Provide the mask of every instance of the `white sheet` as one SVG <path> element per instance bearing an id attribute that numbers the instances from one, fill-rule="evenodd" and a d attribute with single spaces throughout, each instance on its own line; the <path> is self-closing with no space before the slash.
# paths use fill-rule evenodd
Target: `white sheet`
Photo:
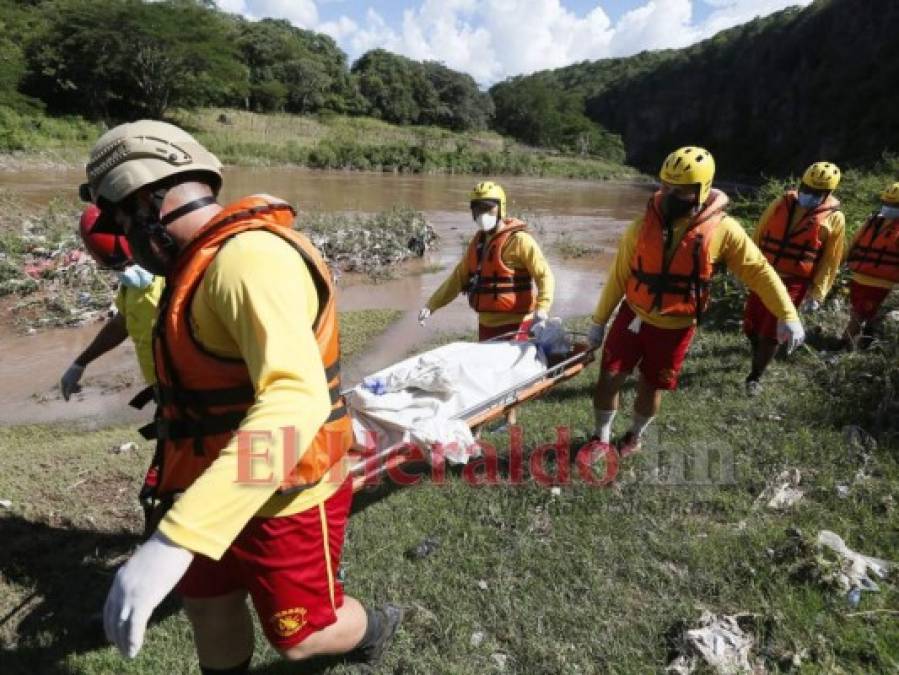
<path id="1" fill-rule="evenodd" d="M 359 385 L 352 390 L 347 399 L 358 446 L 367 447 L 367 434 L 377 433 L 377 448 L 382 449 L 401 442 L 413 442 L 426 451 L 439 442 L 443 447 L 446 459 L 460 464 L 479 452 L 470 430 L 465 422 L 451 417 L 517 384 L 546 370 L 545 359 L 531 343 L 477 343 L 457 342 L 437 348 L 400 362 L 368 377 L 383 379 L 389 392 L 378 396 Z"/>

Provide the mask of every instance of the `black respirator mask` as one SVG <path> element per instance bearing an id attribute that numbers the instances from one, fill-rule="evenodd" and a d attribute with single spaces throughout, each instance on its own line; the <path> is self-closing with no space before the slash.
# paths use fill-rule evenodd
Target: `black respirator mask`
<path id="1" fill-rule="evenodd" d="M 677 196 L 673 193 L 668 193 L 663 197 L 661 207 L 662 213 L 669 222 L 673 221 L 688 215 L 696 208 L 697 204 L 695 199 L 685 200 Z"/>
<path id="2" fill-rule="evenodd" d="M 157 276 L 164 276 L 171 270 L 178 253 L 178 245 L 166 229 L 168 225 L 187 214 L 214 203 L 215 197 L 209 196 L 189 202 L 160 218 L 160 212 L 167 190 L 163 189 L 152 192 L 149 204 L 135 205 L 130 212 L 131 224 L 126 235 L 135 263 Z M 162 252 L 162 256 L 156 252 L 156 248 Z"/>

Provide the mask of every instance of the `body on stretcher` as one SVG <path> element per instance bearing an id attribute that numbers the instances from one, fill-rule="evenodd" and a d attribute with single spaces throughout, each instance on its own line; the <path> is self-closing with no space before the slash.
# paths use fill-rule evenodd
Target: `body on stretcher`
<path id="1" fill-rule="evenodd" d="M 350 472 L 356 492 L 392 468 L 429 458 L 432 450 L 440 449 L 441 457 L 453 463 L 463 463 L 480 454 L 473 432 L 476 428 L 503 417 L 512 409 L 549 391 L 552 387 L 577 375 L 594 360 L 594 351 L 571 332 L 565 332 L 562 348 L 544 349 L 533 340 L 517 342 L 513 333 L 480 343 L 457 342 L 433 349 L 395 364 L 364 379 L 363 383 L 377 382 L 377 387 L 358 385 L 345 393 L 357 441 L 350 452 Z"/>

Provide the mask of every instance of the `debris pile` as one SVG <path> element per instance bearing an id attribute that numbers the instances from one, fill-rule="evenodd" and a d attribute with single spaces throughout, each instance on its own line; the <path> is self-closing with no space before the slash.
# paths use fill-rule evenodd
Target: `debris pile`
<path id="1" fill-rule="evenodd" d="M 296 227 L 310 238 L 336 272 L 361 272 L 375 277 L 391 275 L 395 265 L 409 259 L 423 256 L 437 241 L 436 232 L 421 212 L 407 207 L 396 207 L 376 214 L 348 214 L 304 213 L 298 217 Z"/>

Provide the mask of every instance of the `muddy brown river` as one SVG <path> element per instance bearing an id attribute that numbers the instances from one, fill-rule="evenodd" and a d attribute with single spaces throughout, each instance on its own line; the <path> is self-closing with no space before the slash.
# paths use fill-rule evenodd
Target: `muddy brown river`
<path id="1" fill-rule="evenodd" d="M 424 329 L 416 321 L 418 310 L 459 259 L 474 229 L 467 208 L 468 194 L 477 177 L 402 175 L 356 172 L 326 172 L 292 168 L 227 168 L 223 201 L 262 191 L 284 198 L 306 210 L 376 212 L 402 203 L 423 211 L 440 236 L 438 246 L 423 259 L 406 265 L 397 279 L 376 283 L 350 274 L 340 279 L 339 309 L 395 308 L 403 311 L 402 317 L 374 342 L 369 352 L 346 368 L 345 383 L 356 383 L 363 375 L 395 362 L 442 331 L 475 333 L 477 319 L 462 297 L 435 314 Z M 510 214 L 521 216 L 537 226 L 536 233 L 556 277 L 556 295 L 551 314 L 563 318 L 587 314 L 593 309 L 618 238 L 626 223 L 642 210 L 651 188 L 646 184 L 510 177 L 499 179 L 510 199 Z M 142 383 L 129 342 L 90 365 L 83 379 L 84 391 L 68 402 L 62 401 L 56 383 L 64 370 L 97 332 L 100 323 L 79 328 L 46 331 L 28 336 L 2 334 L 0 346 L 0 424 L 32 423 L 74 420 L 96 426 L 145 419 L 148 414 L 131 410 L 126 404 Z M 34 204 L 43 204 L 59 194 L 73 194 L 84 173 L 79 170 L 0 172 L 0 188 L 15 191 Z M 565 258 L 559 253 L 557 241 L 562 236 L 604 252 L 581 258 Z"/>

